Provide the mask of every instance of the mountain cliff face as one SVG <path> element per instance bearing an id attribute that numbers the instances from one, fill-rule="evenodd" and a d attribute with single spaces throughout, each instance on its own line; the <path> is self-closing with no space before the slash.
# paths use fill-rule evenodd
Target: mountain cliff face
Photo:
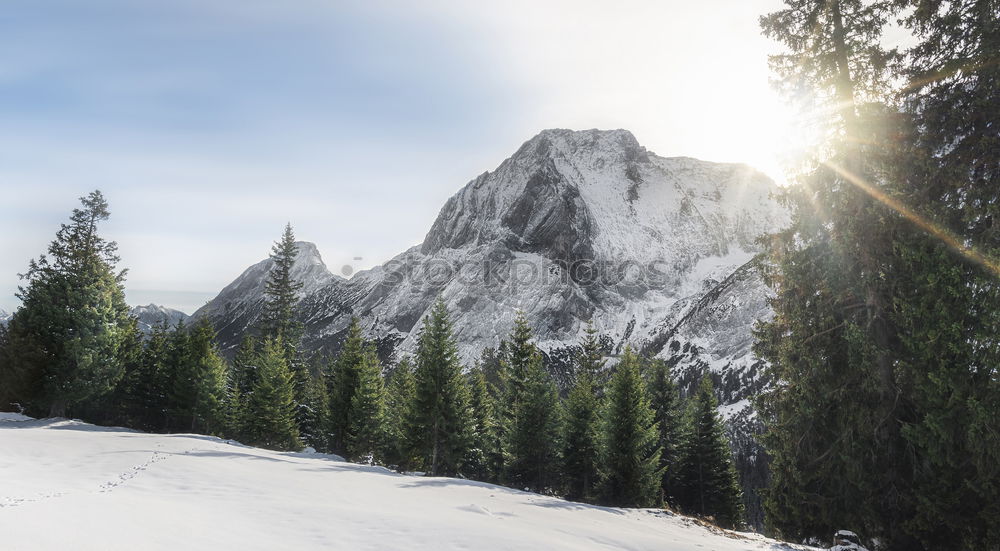
<path id="1" fill-rule="evenodd" d="M 357 316 L 369 337 L 377 342 L 383 358 L 396 358 L 414 351 L 421 320 L 439 296 L 450 310 L 463 361 L 471 362 L 510 331 L 517 311 L 523 311 L 533 326 L 551 372 L 565 385 L 572 375 L 570 359 L 588 321 L 593 322 L 612 356 L 627 344 L 670 362 L 683 389 L 691 390 L 706 371 L 716 380 L 722 411 L 730 421 L 745 482 L 756 485 L 761 469 L 751 435 L 756 423 L 748 399 L 769 384 L 760 377 L 760 362 L 750 353 L 752 323 L 769 315 L 766 290 L 752 265 L 757 237 L 785 225 L 788 214 L 770 198 L 776 187 L 769 178 L 746 166 L 658 156 L 644 149 L 628 131 L 545 130 L 527 142 L 493 171 L 478 175 L 445 204 L 423 242 L 378 267 L 346 280 L 328 273 L 313 245 L 301 242 L 295 276 L 305 283 L 300 309 L 307 349 L 330 353 L 337 351 L 352 316 Z M 193 316 L 208 316 L 215 324 L 225 347 L 232 349 L 261 312 L 263 282 L 271 263 L 266 259 L 248 270 Z"/>

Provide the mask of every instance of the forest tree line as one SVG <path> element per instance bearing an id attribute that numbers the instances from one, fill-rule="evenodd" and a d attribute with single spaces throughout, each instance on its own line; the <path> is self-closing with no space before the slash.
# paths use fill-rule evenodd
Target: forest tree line
<path id="1" fill-rule="evenodd" d="M 156 432 L 190 432 L 214 435 L 273 450 L 298 451 L 306 446 L 354 461 L 436 476 L 456 476 L 566 497 L 579 501 L 629 507 L 667 506 L 732 527 L 743 525 L 741 492 L 710 379 L 706 376 L 696 394 L 683 401 L 664 360 L 642 358 L 629 348 L 609 367 L 595 330 L 589 327 L 575 359 L 575 381 L 564 399 L 546 369 L 527 320 L 519 314 L 511 334 L 471 366 L 462 366 L 446 305 L 438 299 L 419 329 L 415 354 L 384 366 L 354 317 L 337 355 L 329 359 L 302 352 L 302 326 L 295 320 L 298 284 L 290 274 L 298 251 L 290 225 L 272 250 L 263 311 L 230 362 L 220 353 L 211 324 L 203 318 L 189 326 L 158 326 L 143 336 L 124 302 L 123 272 L 116 272 L 115 245 L 99 237 L 96 224 L 109 216 L 105 200 L 98 191 L 85 198 L 43 257 L 32 263 L 20 294 L 23 304 L 0 335 L 0 396 L 3 408 L 17 407 L 34 416 L 73 416 L 96 423 Z"/>

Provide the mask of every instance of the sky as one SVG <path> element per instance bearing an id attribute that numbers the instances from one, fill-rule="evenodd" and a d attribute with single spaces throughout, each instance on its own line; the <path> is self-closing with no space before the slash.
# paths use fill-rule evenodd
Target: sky
<path id="1" fill-rule="evenodd" d="M 758 16 L 780 7 L 780 0 L 545 0 L 490 2 L 459 0 L 402 1 L 270 0 L 7 0 L 0 14 L 0 293 L 0 309 L 13 310 L 19 303 L 14 294 L 30 259 L 41 254 L 83 195 L 99 188 L 110 203 L 111 219 L 102 226 L 102 235 L 119 243 L 130 304 L 157 303 L 192 313 L 250 265 L 264 258 L 288 221 L 299 239 L 316 243 L 330 270 L 370 268 L 421 242 L 444 202 L 473 177 L 493 168 L 543 128 L 628 128 L 646 148 L 660 155 L 751 164 L 778 178 L 778 158 L 789 145 L 788 112 L 770 86 L 766 57 L 778 47 L 759 34 Z"/>

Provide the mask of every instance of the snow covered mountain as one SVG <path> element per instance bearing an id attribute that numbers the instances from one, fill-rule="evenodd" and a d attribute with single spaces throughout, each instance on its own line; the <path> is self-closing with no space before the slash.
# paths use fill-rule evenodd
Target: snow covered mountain
<path id="1" fill-rule="evenodd" d="M 422 243 L 380 266 L 346 280 L 329 272 L 312 243 L 301 242 L 294 276 L 304 283 L 302 309 L 309 349 L 335 350 L 351 314 L 361 318 L 370 336 L 383 343 L 383 351 L 397 355 L 414 350 L 415 329 L 438 295 L 445 299 L 453 314 L 464 360 L 469 361 L 509 331 L 516 310 L 523 310 L 534 325 L 543 349 L 550 351 L 575 343 L 588 319 L 619 348 L 625 342 L 671 357 L 667 334 L 713 354 L 712 366 L 743 357 L 749 336 L 742 328 L 753 321 L 764 300 L 758 278 L 747 268 L 740 292 L 725 294 L 716 289 L 752 259 L 757 236 L 780 227 L 788 215 L 769 198 L 775 184 L 747 166 L 704 162 L 688 158 L 663 158 L 646 151 L 628 131 L 588 131 L 548 130 L 531 139 L 494 171 L 481 174 L 447 202 Z M 266 259 L 248 269 L 192 317 L 212 318 L 228 349 L 259 316 L 264 281 L 272 261 Z M 683 320 L 708 322 L 705 299 L 729 299 L 728 311 L 739 313 L 719 321 L 728 331 L 717 336 L 711 325 L 691 329 L 677 325 Z"/>
<path id="2" fill-rule="evenodd" d="M 248 268 L 235 280 L 224 288 L 214 299 L 197 310 L 191 317 L 196 320 L 205 317 L 211 320 L 218 334 L 219 341 L 224 350 L 231 351 L 238 345 L 242 337 L 257 321 L 263 308 L 265 282 L 274 262 L 271 259 L 267 258 Z M 291 274 L 295 280 L 304 283 L 300 293 L 304 298 L 317 293 L 329 285 L 342 283 L 344 279 L 331 273 L 327 268 L 314 243 L 296 242 L 299 251 Z"/>
<path id="3" fill-rule="evenodd" d="M 751 328 L 755 320 L 769 315 L 766 289 L 752 265 L 758 237 L 781 227 L 789 216 L 771 197 L 776 185 L 764 175 L 745 165 L 712 163 L 684 157 L 660 157 L 642 147 L 628 130 L 546 130 L 529 140 L 493 171 L 478 175 L 446 203 L 422 243 L 384 264 L 345 280 L 327 271 L 313 245 L 301 242 L 295 275 L 305 283 L 300 307 L 307 349 L 335 353 L 352 316 L 358 316 L 369 338 L 376 341 L 384 358 L 413 353 L 421 320 L 439 296 L 449 307 L 463 360 L 470 363 L 510 331 L 517 311 L 523 311 L 532 325 L 552 373 L 562 385 L 570 380 L 570 359 L 588 321 L 592 320 L 612 356 L 620 353 L 626 344 L 671 362 L 684 389 L 691 389 L 706 371 L 716 380 L 723 413 L 730 419 L 739 467 L 749 488 L 761 485 L 765 470 L 757 461 L 759 451 L 751 436 L 756 425 L 748 399 L 767 385 L 751 352 Z M 225 348 L 232 349 L 261 312 L 263 282 L 271 263 L 266 260 L 254 265 L 193 316 L 207 316 L 215 323 Z"/>
<path id="4" fill-rule="evenodd" d="M 781 225 L 787 216 L 768 196 L 775 187 L 767 177 L 745 166 L 704 162 L 688 158 L 662 158 L 647 152 L 628 131 L 589 131 L 547 130 L 530 140 L 493 172 L 480 175 L 447 202 L 422 244 L 373 269 L 346 280 L 328 272 L 313 244 L 302 242 L 294 274 L 303 283 L 301 311 L 307 327 L 306 347 L 318 350 L 335 350 L 351 315 L 359 316 L 370 336 L 383 343 L 383 350 L 397 355 L 414 350 L 415 329 L 438 295 L 445 299 L 452 313 L 464 360 L 469 361 L 509 331 L 516 311 L 522 309 L 533 323 L 543 349 L 550 351 L 575 343 L 588 319 L 620 349 L 623 343 L 666 350 L 665 334 L 687 335 L 676 326 L 705 297 L 722 295 L 710 292 L 753 258 L 756 237 Z M 212 318 L 228 348 L 258 317 L 269 259 L 252 266 L 193 316 Z M 737 326 L 724 343 L 705 338 L 693 344 L 727 358 L 739 352 L 748 339 Z M 753 287 L 757 279 L 747 270 L 748 285 Z M 752 315 L 737 317 L 748 324 Z"/>
<path id="5" fill-rule="evenodd" d="M 5 326 L 8 322 L 12 315 L 5 310 L 0 308 L 0 326 Z"/>
<path id="6" fill-rule="evenodd" d="M 187 320 L 189 317 L 185 312 L 150 303 L 144 306 L 136 306 L 131 308 L 130 313 L 137 318 L 139 329 L 146 334 L 150 333 L 154 327 L 163 324 L 172 327 L 183 321 Z"/>
<path id="7" fill-rule="evenodd" d="M 466 480 L 402 475 L 377 467 L 347 463 L 330 455 L 273 452 L 201 435 L 148 434 L 60 419 L 34 420 L 17 414 L 0 413 L 0 463 L 4 469 L 0 490 L 0 528 L 4 549 L 58 550 L 293 549 L 411 550 L 479 549 L 485 551 L 516 549 L 575 550 L 591 549 L 760 551 L 808 549 L 771 540 L 756 534 L 725 531 L 662 510 L 606 508 Z"/>

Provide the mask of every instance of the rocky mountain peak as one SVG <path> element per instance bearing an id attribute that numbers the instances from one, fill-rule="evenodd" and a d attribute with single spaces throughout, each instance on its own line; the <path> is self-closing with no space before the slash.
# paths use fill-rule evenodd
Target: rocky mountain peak
<path id="1" fill-rule="evenodd" d="M 190 318 L 187 314 L 181 311 L 152 303 L 142 306 L 135 306 L 131 308 L 131 314 L 138 319 L 138 328 L 144 333 L 148 334 L 156 327 L 165 324 L 171 327 Z"/>
<path id="2" fill-rule="evenodd" d="M 462 249 L 500 244 L 512 252 L 535 253 L 560 262 L 638 260 L 661 260 L 684 271 L 706 256 L 728 254 L 733 247 L 749 251 L 758 235 L 782 224 L 786 215 L 769 197 L 776 188 L 769 178 L 743 165 L 712 163 L 689 158 L 663 158 L 650 153 L 626 130 L 545 130 L 529 140 L 497 168 L 474 179 L 445 204 L 420 249 L 423 254 L 436 254 L 445 249 Z"/>
<path id="3" fill-rule="evenodd" d="M 262 309 L 264 301 L 264 291 L 267 278 L 273 266 L 273 260 L 269 257 L 245 269 L 243 273 L 227 286 L 211 301 L 197 310 L 191 317 L 196 319 L 206 317 L 212 321 L 225 348 L 232 348 L 243 333 L 253 326 Z M 292 278 L 303 285 L 299 294 L 306 298 L 332 283 L 344 280 L 328 270 L 315 244 L 307 241 L 296 241 L 298 251 L 291 272 Z"/>
<path id="4" fill-rule="evenodd" d="M 516 160 L 533 159 L 554 159 L 560 157 L 577 157 L 590 160 L 596 164 L 630 162 L 648 162 L 647 150 L 640 144 L 632 133 L 624 129 L 608 130 L 593 129 L 578 131 L 563 129 L 548 129 L 541 132 L 523 144 L 511 158 Z"/>

